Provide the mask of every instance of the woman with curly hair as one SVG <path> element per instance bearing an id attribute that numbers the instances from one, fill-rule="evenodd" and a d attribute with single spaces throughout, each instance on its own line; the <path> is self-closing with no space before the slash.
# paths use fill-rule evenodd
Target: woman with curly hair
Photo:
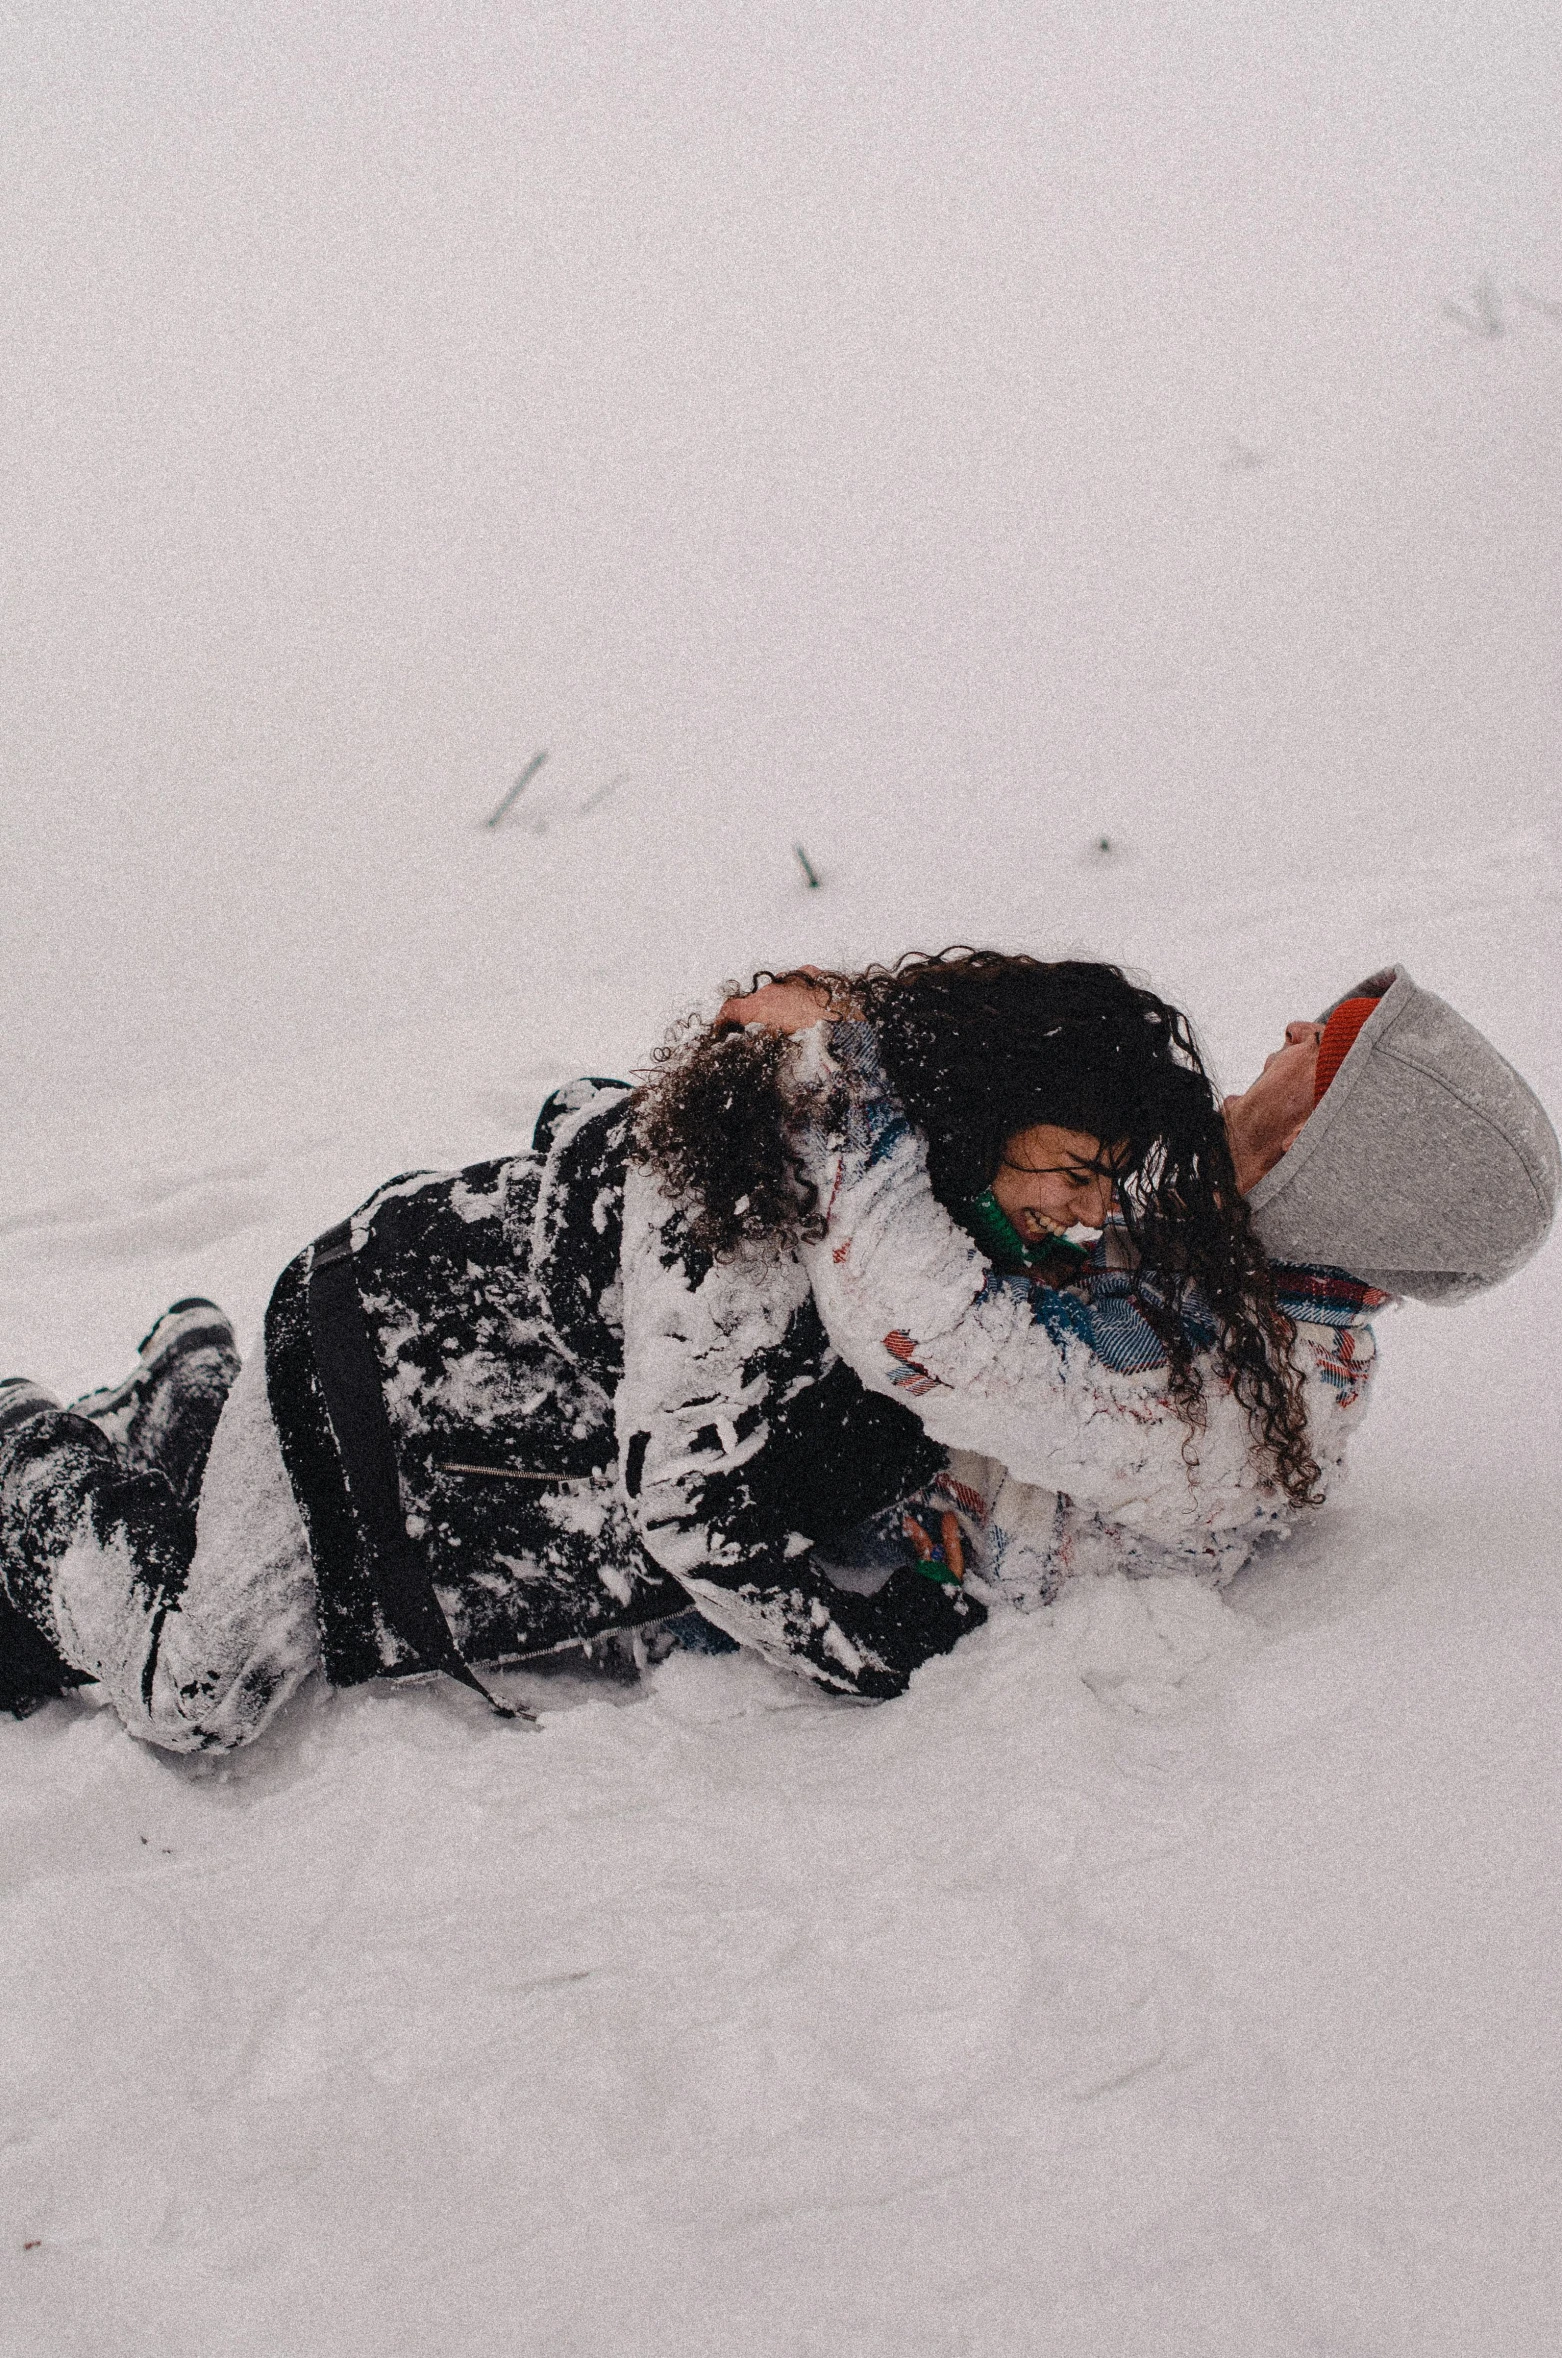
<path id="1" fill-rule="evenodd" d="M 211 1303 L 184 1301 L 158 1323 L 127 1380 L 66 1410 L 21 1378 L 0 1387 L 0 1699 L 16 1703 L 96 1679 L 135 1735 L 173 1749 L 221 1748 L 252 1739 L 316 1668 L 334 1685 L 440 1670 L 478 1688 L 471 1663 L 507 1664 L 616 1639 L 686 1613 L 841 1693 L 883 1699 L 985 1617 L 965 1548 L 1004 1586 L 1003 1528 L 983 1466 L 1041 1491 L 1071 1522 L 1040 1546 L 1038 1592 L 1091 1531 L 1132 1552 L 1136 1531 L 1217 1569 L 1315 1497 L 1349 1420 L 1320 1387 L 1250 1230 L 1214 1095 L 1183 1016 L 1110 966 L 954 951 L 855 976 L 793 978 L 670 1042 L 643 1083 L 577 1082 L 545 1106 L 529 1154 L 391 1182 L 282 1272 L 266 1314 L 264 1348 L 240 1370 L 231 1327 Z M 807 1024 L 801 1039 L 753 1027 L 779 1017 Z"/>
<path id="2" fill-rule="evenodd" d="M 951 1454 L 920 1506 L 814 1547 L 841 1581 L 917 1555 L 937 1579 L 968 1560 L 1018 1598 L 1049 1595 L 1063 1571 L 1086 1564 L 1179 1560 L 1223 1574 L 1245 1559 L 1254 1538 L 1318 1501 L 1363 1403 L 1372 1356 L 1368 1290 L 1347 1278 L 1273 1272 L 1252 1232 L 1219 1104 L 1183 1014 L 1112 966 L 956 950 L 851 977 L 800 971 L 726 1003 L 718 1023 L 670 1046 L 640 1104 L 637 1151 L 686 1207 L 693 1241 L 721 1267 L 753 1255 L 794 1257 L 809 1309 L 867 1393 L 902 1402 Z M 703 1373 L 679 1428 L 682 1366 L 705 1369 L 723 1318 L 715 1303 L 711 1337 L 676 1365 L 628 1359 L 625 1383 L 638 1423 L 657 1433 L 639 1470 L 641 1527 L 664 1562 L 657 1493 L 667 1466 L 667 1524 L 682 1546 L 672 1566 L 692 1586 L 711 1517 L 689 1520 L 690 1467 L 712 1452 Z M 653 1281 L 654 1254 L 626 1258 L 626 1311 L 638 1333 L 655 1334 Z M 1351 1329 L 1355 1383 L 1330 1388 L 1341 1328 Z M 740 1635 L 730 1607 L 702 1598 L 702 1607 Z"/>
<path id="3" fill-rule="evenodd" d="M 808 969 L 725 1003 L 716 1026 L 661 1052 L 659 1078 L 642 1093 L 638 1147 L 693 1212 L 694 1235 L 716 1256 L 819 1240 L 827 1233 L 805 1141 L 892 1103 L 922 1142 L 929 1191 L 1000 1271 L 1058 1284 L 1083 1273 L 1086 1256 L 1073 1228 L 1102 1229 L 1111 1211 L 1128 1250 L 1126 1293 L 1164 1348 L 1168 1390 L 1193 1430 L 1199 1427 L 1206 1379 L 1199 1338 L 1208 1328 L 1214 1363 L 1246 1409 L 1270 1479 L 1297 1506 L 1308 1502 L 1317 1479 L 1285 1316 L 1237 1183 L 1223 1113 L 1183 1013 L 1109 964 L 956 949 L 847 977 Z M 837 1053 L 814 1082 L 798 1084 L 786 1037 L 833 1023 Z"/>

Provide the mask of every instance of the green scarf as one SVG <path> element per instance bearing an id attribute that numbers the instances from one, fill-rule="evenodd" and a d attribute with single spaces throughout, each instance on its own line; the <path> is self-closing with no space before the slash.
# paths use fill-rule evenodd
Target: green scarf
<path id="1" fill-rule="evenodd" d="M 964 1209 L 961 1219 L 985 1254 L 1003 1273 L 1037 1275 L 1045 1271 L 1049 1284 L 1067 1284 L 1083 1266 L 1088 1256 L 1088 1248 L 1060 1234 L 1034 1244 L 1028 1243 L 1013 1226 L 990 1189 Z"/>

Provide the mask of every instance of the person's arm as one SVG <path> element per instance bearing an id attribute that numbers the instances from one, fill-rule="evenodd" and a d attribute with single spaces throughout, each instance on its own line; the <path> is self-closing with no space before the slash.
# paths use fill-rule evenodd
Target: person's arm
<path id="1" fill-rule="evenodd" d="M 1221 1584 L 1250 1559 L 1254 1544 L 1293 1525 L 1301 1512 L 1278 1490 L 1241 1500 L 1246 1519 L 1194 1526 L 1157 1515 L 1150 1500 L 1131 1521 L 1094 1511 L 1044 1488 L 1013 1480 L 998 1460 L 960 1451 L 939 1480 L 967 1521 L 969 1561 L 985 1592 L 994 1588 L 1020 1606 L 1048 1601 L 1066 1579 L 1085 1573 L 1190 1571 Z M 1302 1376 L 1311 1444 L 1319 1469 L 1318 1494 L 1327 1496 L 1342 1466 L 1348 1443 L 1368 1406 L 1376 1355 L 1371 1316 L 1384 1297 L 1341 1271 L 1275 1268 L 1278 1301 L 1295 1326 L 1294 1362 Z M 1132 1302 L 1123 1277 L 1099 1269 L 1087 1271 L 1067 1303 L 1070 1318 L 1090 1328 L 1117 1365 L 1164 1365 L 1164 1346 Z"/>
<path id="2" fill-rule="evenodd" d="M 1392 1298 L 1340 1269 L 1273 1265 L 1277 1302 L 1295 1327 L 1294 1361 L 1302 1373 L 1310 1438 L 1324 1489 L 1342 1464 L 1345 1449 L 1369 1406 L 1378 1353 L 1372 1319 Z"/>
<path id="3" fill-rule="evenodd" d="M 906 1564 L 869 1595 L 838 1585 L 816 1552 L 898 1496 L 918 1493 L 943 1459 L 898 1409 L 864 1391 L 828 1349 L 801 1267 L 786 1255 L 761 1265 L 711 1263 L 692 1248 L 683 1219 L 644 1170 L 631 1166 L 626 1187 L 622 1272 L 625 1363 L 616 1405 L 623 1484 L 638 1537 L 652 1559 L 680 1582 L 703 1615 L 740 1642 L 838 1692 L 878 1700 L 900 1693 L 916 1668 L 982 1622 L 982 1606 L 918 1572 L 910 1545 Z"/>
<path id="4" fill-rule="evenodd" d="M 1099 1350 L 1094 1326 L 1047 1313 L 1046 1291 L 1000 1279 L 931 1193 L 923 1144 L 889 1096 L 872 1033 L 864 1023 L 839 1023 L 804 1034 L 798 1045 L 798 1080 L 843 1082 L 850 1103 L 842 1131 L 806 1128 L 800 1150 L 826 1213 L 826 1233 L 801 1256 L 830 1339 L 867 1385 L 910 1405 L 936 1440 L 998 1459 L 1015 1476 L 1129 1523 L 1187 1536 L 1254 1517 L 1263 1483 L 1245 1411 L 1213 1367 L 1205 1369 L 1204 1425 L 1194 1435 L 1165 1390 L 1162 1368 L 1120 1368 Z"/>

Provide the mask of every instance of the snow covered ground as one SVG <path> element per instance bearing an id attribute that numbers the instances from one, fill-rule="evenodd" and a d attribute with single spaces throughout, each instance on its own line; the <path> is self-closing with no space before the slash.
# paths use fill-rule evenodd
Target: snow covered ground
<path id="1" fill-rule="evenodd" d="M 1303 1015 L 1390 956 L 1457 1002 L 1558 1107 L 1557 663 L 1556 25 L 1550 11 L 1322 7 L 1287 28 L 1221 5 L 1046 13 L 590 11 L 278 9 L 265 24 L 204 7 L 14 9 L 7 286 L 24 326 L 6 519 L 0 1358 L 68 1394 L 117 1373 L 168 1299 L 210 1291 L 253 1333 L 281 1263 L 391 1171 L 511 1148 L 558 1079 L 633 1067 L 676 1011 L 761 961 L 853 961 L 958 939 L 1117 956 L 1189 1005 L 1230 1084 Z M 522 1678 L 542 1732 L 499 1726 L 453 1688 L 308 1695 L 255 1751 L 221 1763 L 154 1758 L 83 1697 L 0 1729 L 0 2349 L 135 2358 L 354 2358 L 387 2350 L 873 2358 L 1540 2358 L 1562 2312 L 1562 1905 L 1557 1895 L 1562 1259 L 1463 1312 L 1395 1311 L 1352 1485 L 1301 1540 L 1218 1599 L 1177 1583 L 1087 1582 L 1045 1614 L 992 1623 L 885 1709 L 845 1707 L 742 1658 L 672 1658 L 636 1689 Z M 504 830 L 478 824 L 536 744 L 552 758 Z"/>
<path id="2" fill-rule="evenodd" d="M 634 1693 L 527 1680 L 543 1734 L 500 1728 L 453 1689 L 312 1696 L 256 1751 L 221 1764 L 154 1759 L 84 1701 L 5 1730 L 6 2331 L 31 2348 L 168 2353 L 521 2348 L 565 2351 L 1330 2353 L 1543 2351 L 1557 2316 L 1557 1766 L 1558 1264 L 1553 1254 L 1505 1293 L 1458 1315 L 1407 1309 L 1383 1321 L 1383 1387 L 1350 1493 L 1298 1545 L 1218 1600 L 1176 1584 L 1088 1583 L 1047 1613 L 988 1628 L 881 1711 L 841 1706 L 746 1660 L 672 1659 Z M 4 1323 L 22 1362 L 66 1389 L 122 1362 L 151 1304 L 206 1284 L 255 1325 L 274 1269 L 380 1171 L 428 1155 L 490 1151 L 522 1130 L 528 1098 L 623 1035 L 607 988 L 599 1024 L 570 1043 L 512 1024 L 381 1042 L 339 1095 L 330 1069 L 268 1072 L 198 1108 L 154 1101 L 86 1130 L 8 1221 Z M 1562 1083 L 1535 951 L 1555 923 L 1554 873 L 1533 844 L 1326 900 L 1217 895 L 1191 998 L 1239 1037 L 1253 1018 L 1228 978 L 1233 945 L 1281 1014 L 1394 951 L 1481 1016 L 1557 1102 Z M 1088 932 L 1164 971 L 1187 912 L 1157 879 L 1081 872 Z M 1047 888 L 994 904 L 1001 939 L 1048 939 Z"/>

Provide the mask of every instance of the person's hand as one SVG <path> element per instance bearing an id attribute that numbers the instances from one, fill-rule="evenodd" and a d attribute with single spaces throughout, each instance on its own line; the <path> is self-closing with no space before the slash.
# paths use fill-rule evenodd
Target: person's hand
<path id="1" fill-rule="evenodd" d="M 806 966 L 777 981 L 765 985 L 755 992 L 727 999 L 717 1013 L 716 1024 L 743 1027 L 756 1023 L 771 1032 L 793 1033 L 809 1029 L 830 1014 L 831 991 L 825 982 L 803 979 L 819 975 L 818 968 Z"/>
<path id="2" fill-rule="evenodd" d="M 902 1527 L 917 1560 L 918 1569 L 926 1576 L 942 1583 L 963 1584 L 966 1569 L 963 1537 L 958 1517 L 950 1510 L 941 1514 L 937 1540 L 918 1518 L 908 1512 L 903 1516 Z"/>

